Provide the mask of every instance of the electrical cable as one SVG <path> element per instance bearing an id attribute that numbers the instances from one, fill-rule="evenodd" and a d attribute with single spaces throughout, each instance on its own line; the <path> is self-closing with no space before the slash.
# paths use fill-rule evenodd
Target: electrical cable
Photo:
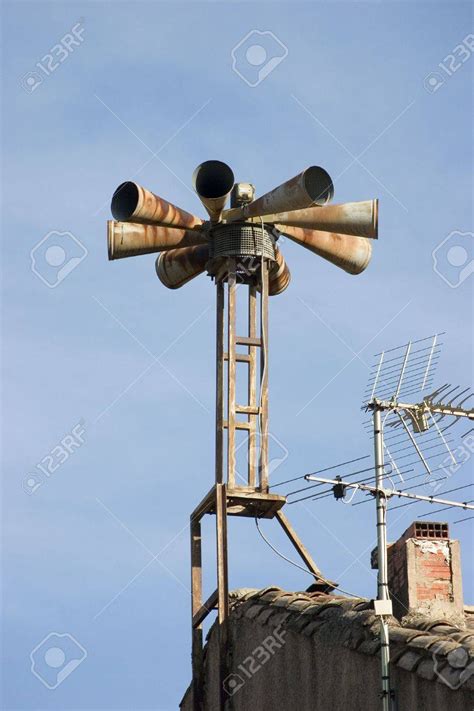
<path id="1" fill-rule="evenodd" d="M 433 515 L 433 514 L 441 512 L 448 509 L 452 508 L 452 506 L 447 506 L 431 511 L 422 514 L 418 514 L 418 518 L 429 516 Z M 473 503 L 474 501 L 474 500 L 469 500 L 464 503 Z"/>
<path id="2" fill-rule="evenodd" d="M 364 456 L 328 467 L 314 472 L 310 472 L 309 475 L 315 475 L 323 473 L 327 471 L 347 465 L 370 457 L 370 455 L 364 455 Z M 294 478 L 273 484 L 271 488 L 296 481 L 304 478 L 308 475 L 302 475 Z"/>
<path id="3" fill-rule="evenodd" d="M 318 482 L 316 483 L 287 493 L 286 496 L 290 496 L 303 491 L 307 491 L 308 489 L 323 485 L 326 482 Z M 374 470 L 372 466 L 347 474 L 347 477 L 356 475 L 362 473 Z M 313 475 L 309 474 L 308 477 Z"/>
<path id="4" fill-rule="evenodd" d="M 453 523 L 455 524 L 466 521 L 474 519 L 474 516 L 469 516 L 471 517 L 468 517 L 454 521 Z"/>
<path id="5" fill-rule="evenodd" d="M 273 551 L 275 553 L 284 560 L 304 572 L 308 573 L 312 577 L 325 583 L 331 588 L 335 587 L 333 583 L 322 576 L 312 573 L 309 569 L 304 567 L 287 557 L 274 547 L 272 543 L 268 540 L 259 527 L 258 519 L 259 518 L 255 517 L 255 521 L 257 529 L 260 535 L 265 542 Z M 354 598 L 361 599 L 361 596 L 349 592 L 342 589 L 338 587 L 337 591 Z"/>

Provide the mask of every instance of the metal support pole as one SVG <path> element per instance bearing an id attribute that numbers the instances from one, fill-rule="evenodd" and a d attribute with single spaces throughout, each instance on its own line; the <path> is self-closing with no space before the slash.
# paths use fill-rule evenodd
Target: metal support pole
<path id="1" fill-rule="evenodd" d="M 191 586 L 192 608 L 192 620 L 202 605 L 202 565 L 201 542 L 201 524 L 199 520 L 191 518 L 190 524 L 191 542 Z M 194 708 L 198 711 L 202 706 L 202 680 L 203 658 L 203 633 L 201 624 L 197 625 L 192 624 L 192 656 L 193 690 Z"/>
<path id="2" fill-rule="evenodd" d="M 221 710 L 225 709 L 226 695 L 223 684 L 228 674 L 227 665 L 227 647 L 228 627 L 229 605 L 228 582 L 227 537 L 227 493 L 225 484 L 216 484 L 216 525 L 217 571 L 218 634 L 219 652 L 219 683 L 220 705 Z"/>
<path id="3" fill-rule="evenodd" d="M 228 345 L 227 349 L 228 357 L 227 381 L 227 483 L 230 489 L 235 488 L 235 468 L 236 458 L 235 454 L 236 414 L 236 354 L 235 350 L 236 342 L 236 291 L 237 287 L 236 282 L 236 268 L 235 259 L 229 259 L 228 288 L 227 317 L 227 337 Z"/>
<path id="4" fill-rule="evenodd" d="M 269 281 L 268 264 L 266 260 L 262 260 L 261 273 L 261 321 L 260 325 L 261 333 L 260 389 L 260 446 L 259 469 L 259 485 L 261 493 L 268 493 L 269 488 L 268 475 L 268 297 Z"/>
<path id="5" fill-rule="evenodd" d="M 383 490 L 384 476 L 383 428 L 382 423 L 381 410 L 375 407 L 373 412 L 374 440 L 375 475 L 377 492 L 376 497 L 377 525 L 378 579 L 378 600 L 384 601 L 389 600 L 388 581 L 387 543 L 386 524 L 386 497 Z M 381 677 L 382 683 L 381 694 L 383 711 L 392 711 L 392 692 L 390 682 L 390 660 L 389 631 L 386 619 L 382 614 L 380 621 L 381 665 Z"/>

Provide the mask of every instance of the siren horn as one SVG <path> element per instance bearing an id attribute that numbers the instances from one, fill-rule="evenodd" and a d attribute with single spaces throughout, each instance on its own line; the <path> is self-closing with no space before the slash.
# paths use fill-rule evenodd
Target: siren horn
<path id="1" fill-rule="evenodd" d="M 281 294 L 288 287 L 291 280 L 291 274 L 288 266 L 280 250 L 275 245 L 275 257 L 276 261 L 271 264 L 269 272 L 269 296 Z"/>
<path id="2" fill-rule="evenodd" d="M 121 221 L 148 224 L 156 224 L 186 228 L 192 228 L 203 224 L 202 220 L 147 190 L 136 183 L 131 181 L 127 181 L 118 186 L 113 195 L 111 205 L 112 216 L 117 220 Z"/>
<path id="3" fill-rule="evenodd" d="M 155 253 L 175 248 L 206 244 L 208 239 L 203 231 L 156 225 L 148 225 L 135 223 L 119 222 L 109 220 L 107 224 L 108 260 L 113 260 L 145 254 Z"/>
<path id="4" fill-rule="evenodd" d="M 277 223 L 287 226 L 293 226 L 376 239 L 378 238 L 378 199 L 366 201 L 346 203 L 338 205 L 331 205 L 323 207 L 310 207 L 305 209 L 261 216 L 261 220 L 266 223 Z"/>
<path id="5" fill-rule="evenodd" d="M 234 175 L 232 170 L 226 163 L 216 160 L 210 160 L 202 163 L 195 170 L 192 177 L 193 186 L 210 217 L 212 222 L 219 222 L 225 205 L 234 185 Z"/>
<path id="6" fill-rule="evenodd" d="M 347 235 L 295 227 L 288 227 L 277 223 L 276 228 L 292 240 L 349 273 L 355 275 L 364 271 L 370 262 L 372 250 L 371 242 L 364 237 Z"/>
<path id="7" fill-rule="evenodd" d="M 334 192 L 333 184 L 329 175 L 323 168 L 316 166 L 310 166 L 299 174 L 249 204 L 227 210 L 223 213 L 223 218 L 229 221 L 245 219 L 252 217 L 258 217 L 275 212 L 284 212 L 304 208 L 315 205 L 324 205 L 332 199 Z"/>
<path id="8" fill-rule="evenodd" d="M 170 289 L 175 289 L 179 288 L 197 276 L 205 271 L 206 265 L 209 259 L 209 250 L 207 245 L 197 245 L 188 247 L 175 249 L 160 254 L 156 261 L 156 272 L 158 277 L 163 284 Z"/>

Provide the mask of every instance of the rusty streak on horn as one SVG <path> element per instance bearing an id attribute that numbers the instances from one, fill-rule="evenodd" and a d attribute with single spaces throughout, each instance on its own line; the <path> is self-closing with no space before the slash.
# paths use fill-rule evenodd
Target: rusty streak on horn
<path id="1" fill-rule="evenodd" d="M 234 175 L 232 169 L 224 162 L 216 160 L 210 160 L 202 163 L 195 170 L 192 177 L 193 186 L 209 215 L 212 222 L 219 222 L 221 218 L 222 212 L 232 189 L 234 184 Z"/>
<path id="2" fill-rule="evenodd" d="M 297 227 L 289 227 L 277 223 L 277 229 L 297 243 L 351 274 L 359 274 L 365 270 L 371 260 L 372 246 L 370 240 L 364 237 L 325 232 Z"/>
<path id="3" fill-rule="evenodd" d="M 169 250 L 174 248 L 191 246 L 208 243 L 206 235 L 203 231 L 176 228 L 160 225 L 148 225 L 108 220 L 107 226 L 108 258 L 112 260 Z"/>
<path id="4" fill-rule="evenodd" d="M 113 217 L 119 221 L 148 224 L 173 226 L 190 229 L 202 225 L 203 221 L 199 218 L 181 209 L 130 180 L 118 186 L 112 197 L 111 209 Z"/>
<path id="5" fill-rule="evenodd" d="M 233 221 L 237 219 L 245 219 L 249 217 L 258 217 L 272 213 L 294 210 L 316 205 L 324 205 L 332 199 L 334 192 L 333 184 L 329 175 L 323 168 L 316 166 L 310 166 L 299 174 L 252 202 L 244 206 L 224 211 L 223 218 L 228 221 Z"/>
<path id="6" fill-rule="evenodd" d="M 291 280 L 291 273 L 281 251 L 275 245 L 275 255 L 276 261 L 271 264 L 269 272 L 269 296 L 277 295 L 286 290 Z"/>
<path id="7" fill-rule="evenodd" d="M 156 261 L 156 272 L 158 277 L 163 284 L 170 289 L 176 289 L 181 287 L 192 279 L 205 271 L 206 265 L 209 259 L 209 250 L 207 245 L 198 245 L 189 247 L 176 249 L 161 253 Z"/>
<path id="8" fill-rule="evenodd" d="M 277 223 L 287 226 L 293 226 L 376 239 L 378 238 L 378 200 L 369 200 L 322 207 L 310 207 L 305 209 L 262 216 L 261 220 L 266 223 Z"/>

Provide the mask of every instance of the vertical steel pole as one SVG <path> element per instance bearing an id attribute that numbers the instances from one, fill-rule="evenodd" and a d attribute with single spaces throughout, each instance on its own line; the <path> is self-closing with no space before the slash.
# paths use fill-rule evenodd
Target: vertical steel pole
<path id="1" fill-rule="evenodd" d="M 389 600 L 388 583 L 386 513 L 386 498 L 383 492 L 384 476 L 384 460 L 382 414 L 380 409 L 375 405 L 373 414 L 375 474 L 377 492 L 376 497 L 377 525 L 378 578 L 378 600 Z M 385 617 L 381 615 L 380 622 L 381 662 L 381 677 L 382 685 L 381 694 L 383 711 L 391 711 L 392 705 L 390 678 L 390 666 L 389 630 Z"/>
<path id="2" fill-rule="evenodd" d="M 262 260 L 261 277 L 261 293 L 260 297 L 261 309 L 261 323 L 260 323 L 261 335 L 260 397 L 260 445 L 259 468 L 259 484 L 261 493 L 268 493 L 269 486 L 268 483 L 268 292 L 269 288 L 268 269 L 268 264 L 267 260 Z"/>
<path id="3" fill-rule="evenodd" d="M 248 485 L 255 490 L 256 484 L 257 454 L 257 423 L 258 415 L 253 414 L 248 417 L 250 425 L 248 435 Z M 258 408 L 257 395 L 257 346 L 249 346 L 248 381 L 248 404 L 250 408 Z M 257 294 L 256 287 L 252 285 L 248 287 L 248 332 L 250 338 L 257 338 Z"/>
<path id="4" fill-rule="evenodd" d="M 192 620 L 202 605 L 202 563 L 201 540 L 201 521 L 191 518 L 190 524 L 191 542 L 191 587 L 192 609 Z M 192 622 L 192 659 L 193 687 L 194 709 L 200 709 L 202 702 L 202 684 L 203 662 L 203 636 L 202 623 L 195 627 Z"/>
<path id="5" fill-rule="evenodd" d="M 235 453 L 236 413 L 236 302 L 236 266 L 235 259 L 229 259 L 227 316 L 228 362 L 228 375 L 227 380 L 228 384 L 227 403 L 227 484 L 231 491 L 235 486 L 235 467 L 236 457 Z"/>
<path id="6" fill-rule="evenodd" d="M 216 484 L 223 483 L 223 454 L 224 432 L 223 424 L 224 418 L 224 351 L 225 309 L 225 299 L 224 286 L 222 281 L 218 281 L 216 287 L 216 410 L 215 414 L 216 420 L 216 431 L 215 472 L 215 478 Z"/>

